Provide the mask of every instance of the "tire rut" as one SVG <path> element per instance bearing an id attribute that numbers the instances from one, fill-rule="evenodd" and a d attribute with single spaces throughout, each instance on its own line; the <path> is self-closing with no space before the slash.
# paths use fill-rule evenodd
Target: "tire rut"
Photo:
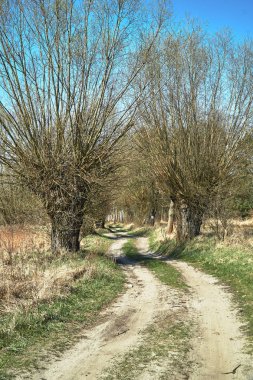
<path id="1" fill-rule="evenodd" d="M 128 351 L 137 347 L 143 340 L 143 332 L 150 324 L 155 323 L 157 316 L 164 312 L 174 315 L 180 312 L 182 317 L 192 321 L 192 337 L 191 345 L 192 349 L 189 353 L 189 363 L 194 363 L 184 376 L 175 367 L 173 379 L 187 378 L 193 380 L 211 379 L 218 380 L 226 379 L 253 380 L 253 369 L 250 365 L 250 357 L 243 353 L 245 341 L 241 331 L 242 326 L 232 302 L 231 294 L 212 277 L 179 260 L 168 262 L 181 272 L 190 288 L 190 292 L 182 297 L 173 289 L 161 284 L 147 268 L 121 258 L 122 247 L 127 238 L 118 238 L 112 245 L 108 254 L 122 263 L 122 268 L 125 272 L 127 280 L 124 293 L 119 297 L 115 303 L 101 313 L 100 323 L 93 328 L 84 330 L 80 335 L 81 339 L 76 345 L 66 352 L 56 361 L 52 362 L 46 370 L 38 372 L 29 378 L 36 380 L 68 380 L 99 379 L 108 369 L 112 368 L 118 358 L 123 358 Z M 144 367 L 141 375 L 135 378 L 142 379 L 146 378 L 159 379 L 163 369 L 163 365 L 156 367 L 156 376 L 152 370 L 152 362 Z M 152 253 L 148 252 L 148 238 L 137 238 L 136 243 L 141 254 L 152 257 Z M 232 371 L 237 366 L 235 373 L 224 374 Z"/>
<path id="2" fill-rule="evenodd" d="M 171 261 L 170 264 L 180 271 L 184 277 L 186 283 L 191 287 L 191 295 L 188 302 L 188 308 L 192 318 L 197 322 L 198 330 L 198 336 L 193 337 L 192 344 L 193 350 L 191 354 L 191 360 L 195 365 L 189 379 L 193 380 L 208 379 L 222 380 L 230 378 L 244 380 L 253 380 L 253 375 L 252 358 L 244 352 L 246 346 L 246 342 L 242 332 L 243 325 L 238 316 L 238 311 L 233 303 L 232 297 L 231 293 L 212 276 L 204 273 L 196 269 L 184 262 L 176 261 Z M 238 365 L 238 368 L 233 373 L 233 371 Z"/>
<path id="3" fill-rule="evenodd" d="M 189 286 L 190 290 L 187 301 L 188 318 L 192 321 L 192 339 L 191 344 L 192 350 L 189 354 L 189 361 L 193 364 L 188 378 L 191 380 L 206 380 L 204 379 L 222 380 L 231 378 L 241 380 L 253 380 L 253 372 L 252 357 L 244 352 L 247 343 L 242 332 L 244 326 L 239 316 L 239 313 L 232 299 L 232 295 L 225 286 L 220 285 L 217 279 L 210 275 L 198 270 L 184 262 L 174 260 L 167 262 L 181 272 L 187 285 Z M 137 240 L 137 247 L 140 253 L 146 256 L 155 257 L 149 252 L 147 238 L 141 238 Z"/>
<path id="4" fill-rule="evenodd" d="M 126 274 L 127 280 L 125 292 L 114 304 L 101 313 L 102 323 L 91 329 L 84 330 L 81 335 L 81 340 L 71 349 L 64 353 L 60 359 L 52 363 L 47 370 L 35 374 L 31 379 L 38 380 L 70 380 L 97 379 L 108 366 L 112 363 L 114 358 L 127 352 L 129 348 L 137 345 L 141 337 L 141 331 L 145 329 L 153 320 L 157 311 L 161 291 L 160 284 L 148 270 L 136 264 L 127 264 L 123 266 Z M 119 239 L 111 246 L 110 253 L 116 256 L 120 255 L 121 249 L 126 239 Z"/>

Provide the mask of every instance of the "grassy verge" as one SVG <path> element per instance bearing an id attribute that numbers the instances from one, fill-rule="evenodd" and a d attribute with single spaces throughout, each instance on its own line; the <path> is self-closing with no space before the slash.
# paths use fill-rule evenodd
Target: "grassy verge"
<path id="1" fill-rule="evenodd" d="M 134 227 L 134 225 L 132 225 L 126 226 L 122 224 L 123 225 L 109 225 L 109 230 L 112 232 L 114 232 L 120 235 L 121 233 L 128 234 L 126 235 L 133 238 L 136 237 L 149 236 L 151 229 L 150 227 Z"/>
<path id="2" fill-rule="evenodd" d="M 121 270 L 110 260 L 95 254 L 87 256 L 84 252 L 74 255 L 68 255 L 63 257 L 64 266 L 59 258 L 54 262 L 49 264 L 59 271 L 71 268 L 73 274 L 65 284 L 61 282 L 61 293 L 44 300 L 28 304 L 22 303 L 13 310 L 2 309 L 0 315 L 0 379 L 11 379 L 17 373 L 28 369 L 32 366 L 38 366 L 42 359 L 47 356 L 49 352 L 56 354 L 64 349 L 76 340 L 81 329 L 95 322 L 101 309 L 112 301 L 119 293 L 123 289 L 124 277 Z M 101 253 L 101 246 L 104 242 L 93 241 L 90 236 L 88 246 L 94 245 L 99 248 L 97 253 Z M 95 248 L 91 251 L 96 252 Z"/>
<path id="3" fill-rule="evenodd" d="M 214 275 L 227 285 L 229 285 L 237 302 L 240 306 L 241 314 L 247 322 L 247 326 L 245 326 L 245 331 L 249 339 L 249 350 L 253 353 L 253 254 L 252 249 L 242 246 L 228 246 L 215 240 L 214 238 L 202 237 L 195 239 L 184 246 L 176 246 L 175 241 L 167 241 L 156 248 L 167 254 L 171 259 L 176 258 L 184 260 L 205 271 Z"/>
<path id="4" fill-rule="evenodd" d="M 113 242 L 112 240 L 105 236 L 103 236 L 103 234 L 108 232 L 109 231 L 105 230 L 99 229 L 101 230 L 97 230 L 97 234 L 87 236 L 82 241 L 82 248 L 83 252 L 88 253 L 86 254 L 94 253 L 97 255 L 104 255 L 108 250 L 110 246 Z"/>
<path id="5" fill-rule="evenodd" d="M 148 235 L 150 232 L 150 227 L 140 227 L 129 231 L 129 235 L 131 235 L 131 237 L 141 237 L 148 236 Z"/>
<path id="6" fill-rule="evenodd" d="M 161 228 L 157 229 L 157 228 L 151 231 L 148 237 L 149 241 L 149 247 L 151 251 L 153 253 L 166 256 L 169 248 L 170 251 L 176 249 L 176 245 L 175 240 L 167 239 L 166 236 L 166 232 Z"/>
<path id="7" fill-rule="evenodd" d="M 137 249 L 133 240 L 128 240 L 123 247 L 123 253 L 128 257 L 136 261 L 138 261 L 152 271 L 158 278 L 161 282 L 165 284 L 174 288 L 181 289 L 186 289 L 187 287 L 179 271 L 178 271 L 173 267 L 165 262 L 151 257 L 144 257 L 140 255 Z"/>

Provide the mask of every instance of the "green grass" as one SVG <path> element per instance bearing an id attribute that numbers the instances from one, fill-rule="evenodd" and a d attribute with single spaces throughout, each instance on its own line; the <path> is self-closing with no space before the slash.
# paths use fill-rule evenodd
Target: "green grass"
<path id="1" fill-rule="evenodd" d="M 137 228 L 133 230 L 129 230 L 129 235 L 132 237 L 141 237 L 148 236 L 150 232 L 151 228 L 149 227 L 140 227 L 138 228 Z"/>
<path id="2" fill-rule="evenodd" d="M 82 241 L 82 251 L 87 254 L 94 253 L 97 255 L 104 255 L 107 250 L 108 252 L 108 250 L 110 246 L 113 242 L 113 240 L 105 236 L 103 236 L 103 233 L 109 232 L 108 231 L 104 229 L 99 229 L 96 234 L 86 236 Z"/>
<path id="3" fill-rule="evenodd" d="M 186 289 L 187 287 L 179 271 L 172 266 L 165 262 L 161 260 L 150 257 L 144 257 L 140 255 L 137 249 L 133 240 L 128 240 L 123 247 L 123 253 L 128 257 L 133 260 L 138 261 L 152 271 L 162 283 L 171 287 L 181 289 Z"/>
<path id="4" fill-rule="evenodd" d="M 123 225 L 109 225 L 109 230 L 115 232 L 119 237 L 121 233 L 127 233 L 128 236 L 133 238 L 136 237 L 148 236 L 151 230 L 151 228 L 149 227 L 134 227 L 134 225 L 130 225 L 130 227 L 127 227 Z"/>
<path id="5" fill-rule="evenodd" d="M 159 231 L 158 229 L 153 229 L 150 233 L 148 237 L 149 239 L 149 247 L 152 252 L 156 254 L 162 255 L 166 255 L 169 249 L 170 251 L 175 249 L 176 248 L 176 244 L 175 240 L 168 239 L 164 238 L 164 241 L 162 241 L 158 239 Z M 165 237 L 164 233 L 160 235 L 162 235 Z"/>
<path id="6" fill-rule="evenodd" d="M 195 239 L 184 246 L 176 246 L 175 242 L 171 241 L 166 242 L 161 245 L 161 250 L 167 254 L 170 259 L 174 258 L 184 260 L 205 271 L 215 276 L 227 285 L 229 285 L 234 295 L 236 301 L 239 305 L 241 310 L 241 314 L 247 322 L 247 326 L 245 326 L 245 331 L 249 339 L 249 350 L 253 353 L 253 253 L 252 249 L 242 246 L 227 246 L 210 237 L 201 237 Z"/>
<path id="7" fill-rule="evenodd" d="M 82 254 L 76 256 L 75 265 L 82 264 L 87 261 L 87 268 L 88 274 L 86 273 L 69 286 L 68 292 L 62 297 L 53 298 L 49 301 L 39 303 L 28 309 L 20 308 L 15 312 L 5 312 L 0 314 L 0 380 L 12 378 L 19 370 L 26 370 L 32 366 L 36 366 L 42 358 L 47 356 L 49 352 L 57 353 L 65 349 L 78 338 L 78 334 L 83 328 L 93 324 L 97 319 L 100 310 L 107 305 L 123 290 L 124 278 L 122 271 L 110 260 L 102 256 L 96 255 L 92 255 L 85 259 Z"/>

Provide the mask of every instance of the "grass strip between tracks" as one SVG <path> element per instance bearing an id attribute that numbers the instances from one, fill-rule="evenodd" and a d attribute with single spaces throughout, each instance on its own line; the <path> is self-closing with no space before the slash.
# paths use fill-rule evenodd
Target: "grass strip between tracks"
<path id="1" fill-rule="evenodd" d="M 101 379 L 112 380 L 131 380 L 141 375 L 147 374 L 148 378 L 157 377 L 159 371 L 159 378 L 165 380 L 169 379 L 188 378 L 189 368 L 191 368 L 188 353 L 190 349 L 190 339 L 192 332 L 192 327 L 187 317 L 187 310 L 183 307 L 178 309 L 171 309 L 156 316 L 154 322 L 143 331 L 141 335 L 141 341 L 137 346 L 131 349 L 122 357 L 117 358 L 111 367 L 106 370 Z M 136 239 L 130 239 L 123 245 L 123 252 L 127 257 L 152 271 L 157 278 L 163 283 L 176 291 L 177 302 L 180 304 L 184 297 L 185 292 L 187 288 L 180 273 L 173 267 L 164 262 L 157 259 L 140 255 L 135 244 Z"/>
<path id="2" fill-rule="evenodd" d="M 123 247 L 123 253 L 129 258 L 139 262 L 143 265 L 149 269 L 157 276 L 160 281 L 166 285 L 179 289 L 187 289 L 187 286 L 184 281 L 180 272 L 173 267 L 167 263 L 163 261 L 158 258 L 155 258 L 144 256 L 139 253 L 134 240 L 128 240 Z"/>

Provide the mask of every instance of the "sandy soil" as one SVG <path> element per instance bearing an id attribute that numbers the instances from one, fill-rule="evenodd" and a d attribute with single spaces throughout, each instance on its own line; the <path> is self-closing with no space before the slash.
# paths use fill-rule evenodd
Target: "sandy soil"
<path id="1" fill-rule="evenodd" d="M 171 312 L 178 303 L 177 292 L 163 285 L 145 268 L 125 260 L 121 261 L 127 277 L 127 282 L 124 294 L 120 296 L 116 302 L 102 313 L 101 323 L 89 330 L 83 331 L 81 339 L 73 348 L 64 353 L 60 359 L 51 363 L 46 371 L 34 374 L 31 378 L 35 380 L 64 380 L 99 379 L 103 372 L 112 365 L 116 358 L 123 355 L 131 348 L 138 346 L 142 339 L 142 332 L 150 323 L 154 323 L 158 315 L 167 310 Z M 241 379 L 253 380 L 253 368 L 249 366 L 250 358 L 243 351 L 245 343 L 241 330 L 242 325 L 234 308 L 229 292 L 223 287 L 211 276 L 205 274 L 182 262 L 174 261 L 171 264 L 181 271 L 190 288 L 186 301 L 186 318 L 192 320 L 194 335 L 189 359 L 194 363 L 193 368 L 189 369 L 189 379 L 195 380 L 210 379 Z M 126 238 L 116 239 L 111 248 L 109 255 L 116 257 L 121 255 L 121 250 Z M 137 245 L 142 254 L 148 255 L 147 238 L 137 238 Z M 143 373 L 138 379 L 152 379 L 145 367 Z M 234 374 L 224 374 L 231 371 L 239 365 Z M 157 369 L 157 380 L 161 370 Z"/>
<path id="2" fill-rule="evenodd" d="M 170 261 L 169 264 L 172 265 L 181 272 L 186 282 L 190 288 L 190 292 L 187 303 L 188 316 L 193 322 L 193 329 L 197 331 L 192 340 L 191 345 L 193 349 L 190 355 L 190 361 L 194 364 L 191 373 L 189 373 L 189 379 L 194 380 L 210 379 L 217 380 L 229 378 L 238 379 L 253 380 L 253 368 L 252 359 L 245 352 L 246 342 L 242 332 L 243 324 L 240 318 L 239 313 L 232 300 L 232 296 L 226 287 L 221 285 L 215 278 L 196 269 L 184 262 L 176 261 Z M 139 238 L 136 244 L 141 254 L 152 255 L 148 250 L 147 238 Z M 233 371 L 234 369 L 235 373 L 228 373 Z"/>
<path id="3" fill-rule="evenodd" d="M 202 272 L 183 262 L 171 262 L 176 268 L 182 272 L 186 282 L 191 288 L 191 294 L 188 304 L 188 308 L 191 314 L 191 318 L 197 322 L 198 330 L 198 336 L 193 338 L 192 344 L 193 350 L 191 354 L 191 360 L 196 364 L 190 379 L 214 379 L 216 380 L 228 378 L 239 379 L 253 379 L 253 366 L 250 365 L 251 361 L 249 356 L 244 353 L 246 343 L 241 331 L 243 325 L 233 304 L 231 295 L 225 287 L 220 285 L 215 278 Z M 239 366 L 235 373 L 226 374 L 232 372 L 237 366 Z"/>
<path id="4" fill-rule="evenodd" d="M 155 320 L 155 316 L 166 309 L 171 309 L 172 298 L 176 304 L 177 300 L 176 295 L 171 294 L 171 299 L 169 303 L 164 302 L 164 296 L 165 288 L 148 270 L 136 264 L 126 263 L 128 262 L 123 260 L 123 267 L 127 277 L 127 281 L 125 293 L 110 307 L 102 313 L 103 322 L 90 330 L 83 331 L 81 340 L 71 349 L 64 353 L 60 360 L 53 362 L 46 371 L 37 373 L 31 378 L 35 380 L 65 380 L 98 379 L 105 369 L 113 362 L 113 358 L 123 354 L 128 351 L 130 347 L 136 347 L 141 340 L 141 332 L 151 323 Z M 121 252 L 121 248 L 127 239 L 120 239 L 115 241 L 111 247 L 109 254 L 118 257 Z"/>

